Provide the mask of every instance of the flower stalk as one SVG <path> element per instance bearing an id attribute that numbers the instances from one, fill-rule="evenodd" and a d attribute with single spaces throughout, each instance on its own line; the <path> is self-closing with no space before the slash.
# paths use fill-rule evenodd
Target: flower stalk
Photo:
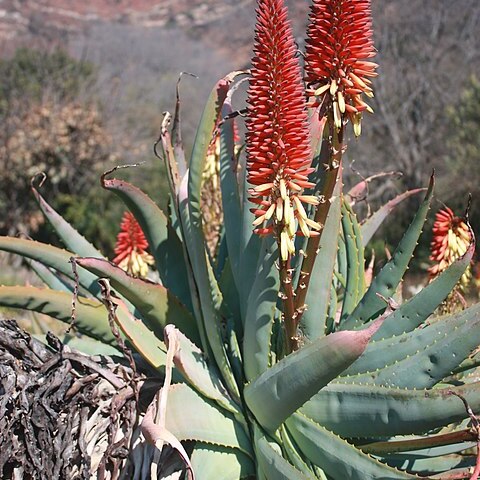
<path id="1" fill-rule="evenodd" d="M 346 123 L 351 120 L 356 137 L 360 135 L 362 112 L 366 111 L 373 112 L 370 106 L 363 101 L 362 95 L 373 97 L 370 78 L 376 76 L 377 64 L 368 60 L 376 54 L 373 45 L 370 0 L 314 0 L 311 8 L 310 21 L 307 32 L 305 60 L 305 78 L 308 85 L 309 107 L 316 109 L 321 117 L 326 119 L 326 134 L 324 140 L 323 150 L 327 158 L 320 157 L 318 174 L 323 180 L 320 196 L 322 200 L 316 210 L 314 221 L 324 228 L 333 198 L 333 194 L 341 164 L 342 156 L 347 147 L 344 141 Z M 295 293 L 295 318 L 298 325 L 307 306 L 305 302 L 316 257 L 318 253 L 322 231 L 318 235 L 308 240 Z"/>
<path id="2" fill-rule="evenodd" d="M 253 187 L 249 190 L 250 200 L 255 206 L 251 210 L 256 218 L 253 223 L 255 233 L 262 235 L 275 235 L 280 255 L 279 265 L 284 307 L 284 322 L 287 340 L 287 350 L 291 351 L 297 342 L 291 260 L 295 252 L 294 240 L 297 233 L 309 237 L 317 235 L 321 225 L 308 218 L 303 204 L 318 204 L 317 197 L 302 194 L 304 190 L 315 186 L 307 177 L 312 173 L 310 141 L 304 88 L 293 35 L 283 0 L 258 0 L 254 51 L 248 95 L 247 132 L 247 159 L 248 181 Z"/>
<path id="3" fill-rule="evenodd" d="M 333 199 L 333 194 L 341 166 L 342 156 L 344 149 L 343 138 L 344 130 L 343 125 L 338 132 L 333 126 L 334 121 L 330 114 L 327 124 L 329 125 L 329 135 L 327 141 L 328 145 L 328 157 L 327 162 L 323 164 L 323 184 L 320 198 L 322 199 L 316 210 L 314 220 L 323 227 L 318 231 L 319 235 L 309 238 L 302 263 L 299 278 L 295 292 L 295 319 L 297 328 L 307 307 L 306 303 L 306 299 L 313 269 L 319 250 L 320 243 L 323 230 Z"/>

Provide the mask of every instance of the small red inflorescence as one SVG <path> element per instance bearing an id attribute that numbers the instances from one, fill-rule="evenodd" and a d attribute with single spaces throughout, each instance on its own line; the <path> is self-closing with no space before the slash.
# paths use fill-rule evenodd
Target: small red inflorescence
<path id="1" fill-rule="evenodd" d="M 455 216 L 454 212 L 450 208 L 446 207 L 435 214 L 437 215 L 433 227 L 433 236 L 431 244 L 431 253 L 430 260 L 435 263 L 428 270 L 432 279 L 437 276 L 456 260 L 465 254 L 472 240 L 472 236 L 469 228 L 466 222 L 460 217 Z M 466 285 L 471 277 L 470 272 L 468 269 L 462 278 L 462 283 Z"/>
<path id="2" fill-rule="evenodd" d="M 148 246 L 148 242 L 141 228 L 132 213 L 125 212 L 122 219 L 120 232 L 117 236 L 117 240 L 114 251 L 116 256 L 112 261 L 130 274 L 139 277 L 146 277 L 148 273 L 148 266 L 154 263 L 153 257 L 146 252 Z"/>
<path id="3" fill-rule="evenodd" d="M 302 203 L 319 204 L 316 196 L 302 195 L 304 189 L 315 185 L 308 180 L 308 175 L 312 173 L 309 131 L 304 89 L 294 39 L 283 0 L 258 0 L 254 51 L 248 95 L 247 136 L 247 160 L 248 180 L 254 187 L 249 190 L 250 199 L 256 206 L 252 211 L 256 217 L 254 224 L 256 233 L 261 235 L 276 234 L 280 246 L 281 258 L 285 262 L 289 255 L 295 253 L 293 239 L 298 227 L 304 236 L 311 236 L 320 226 L 308 218 Z"/>
<path id="4" fill-rule="evenodd" d="M 312 97 L 310 107 L 322 105 L 332 109 L 336 127 L 340 129 L 346 116 L 353 122 L 355 134 L 359 135 L 361 131 L 361 117 L 363 111 L 374 111 L 362 98 L 362 94 L 373 97 L 371 78 L 377 75 L 375 71 L 378 65 L 369 60 L 376 54 L 373 42 L 373 37 L 370 0 L 313 0 L 307 34 L 305 60 L 305 79 L 308 85 L 307 94 Z"/>

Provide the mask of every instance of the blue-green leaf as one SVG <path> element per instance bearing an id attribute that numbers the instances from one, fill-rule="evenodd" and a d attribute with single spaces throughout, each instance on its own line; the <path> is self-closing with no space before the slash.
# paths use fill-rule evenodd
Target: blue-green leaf
<path id="1" fill-rule="evenodd" d="M 301 408 L 302 413 L 328 429 L 343 437 L 359 438 L 390 437 L 397 435 L 419 434 L 462 420 L 468 416 L 463 401 L 452 393 L 458 393 L 466 399 L 473 411 L 480 409 L 480 382 L 459 387 L 427 390 L 409 390 L 366 385 L 346 384 L 332 384 L 323 389 Z"/>
<path id="2" fill-rule="evenodd" d="M 199 442 L 197 442 L 191 456 L 191 461 L 195 475 L 196 480 L 240 480 L 244 478 L 251 478 L 255 473 L 255 467 L 253 461 L 246 455 L 237 449 L 230 448 Z"/>
<path id="3" fill-rule="evenodd" d="M 46 202 L 36 189 L 32 185 L 32 191 L 39 206 L 43 213 L 62 240 L 66 248 L 70 250 L 79 256 L 89 256 L 99 258 L 103 258 L 103 255 L 88 241 Z"/>
<path id="4" fill-rule="evenodd" d="M 337 251 L 338 247 L 341 215 L 342 178 L 340 173 L 334 191 L 334 200 L 330 208 L 320 242 L 319 253 L 316 259 L 310 281 L 306 299 L 307 309 L 303 314 L 300 324 L 300 329 L 308 339 L 313 340 L 321 336 L 325 335 L 326 324 L 328 316 L 328 310 L 331 299 L 331 292 Z"/>
<path id="5" fill-rule="evenodd" d="M 12 287 L 0 286 L 0 305 L 8 307 L 30 310 L 45 314 L 57 319 L 68 324 L 71 322 L 72 312 L 72 302 L 73 298 L 71 293 L 33 287 L 16 286 Z M 111 332 L 106 309 L 103 304 L 95 300 L 87 299 L 83 297 L 78 297 L 75 307 L 75 326 L 82 333 L 106 343 L 116 345 L 116 342 Z"/>
<path id="6" fill-rule="evenodd" d="M 265 237 L 262 248 L 263 254 L 260 260 L 248 302 L 244 331 L 243 348 L 244 368 L 246 379 L 250 381 L 266 370 L 270 365 L 271 340 L 272 330 L 278 298 L 279 286 L 279 275 L 275 263 L 278 258 L 278 250 L 276 244 L 276 240 L 270 237 Z"/>
<path id="7" fill-rule="evenodd" d="M 155 283 L 130 276 L 119 267 L 107 261 L 94 258 L 78 258 L 77 263 L 84 268 L 98 276 L 109 278 L 113 288 L 135 306 L 142 317 L 158 338 L 163 339 L 163 330 L 167 324 L 174 324 L 195 343 L 199 344 L 199 337 L 194 318 L 191 314 L 169 290 L 163 286 Z"/>
<path id="8" fill-rule="evenodd" d="M 417 189 L 409 190 L 397 196 L 385 204 L 376 211 L 362 223 L 361 228 L 362 237 L 364 246 L 365 244 L 366 246 L 383 222 L 396 207 L 403 201 L 418 193 L 426 190 L 423 188 L 419 188 Z"/>
<path id="9" fill-rule="evenodd" d="M 302 451 L 310 461 L 319 466 L 332 478 L 355 480 L 390 480 L 419 478 L 392 468 L 371 457 L 320 425 L 303 415 L 296 412 L 286 423 L 289 430 Z"/>
<path id="10" fill-rule="evenodd" d="M 21 255 L 22 256 L 39 262 L 60 272 L 73 281 L 75 281 L 75 278 L 70 260 L 75 254 L 53 246 L 30 240 L 20 238 L 6 237 L 0 237 L 0 250 Z M 79 284 L 93 295 L 99 297 L 100 292 L 100 288 L 97 282 L 97 277 L 89 272 L 82 268 L 77 268 Z"/>

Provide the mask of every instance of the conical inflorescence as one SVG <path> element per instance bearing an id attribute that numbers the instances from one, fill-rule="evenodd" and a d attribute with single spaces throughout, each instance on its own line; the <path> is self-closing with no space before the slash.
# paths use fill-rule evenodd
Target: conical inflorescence
<path id="1" fill-rule="evenodd" d="M 294 39 L 283 0 L 258 0 L 254 51 L 248 95 L 247 142 L 247 159 L 248 181 L 254 187 L 249 190 L 250 199 L 256 206 L 252 210 L 256 218 L 254 222 L 255 232 L 262 235 L 274 234 L 278 238 L 282 260 L 286 261 L 289 255 L 295 252 L 293 238 L 299 228 L 303 235 L 309 236 L 321 227 L 308 218 L 303 203 L 318 204 L 318 199 L 313 196 L 303 195 L 304 189 L 314 186 L 307 176 L 312 173 L 309 131 L 304 89 Z"/>
<path id="2" fill-rule="evenodd" d="M 139 277 L 146 277 L 148 273 L 148 266 L 154 263 L 153 257 L 146 251 L 148 247 L 148 242 L 140 226 L 132 213 L 128 212 L 124 213 L 121 224 L 121 229 L 117 236 L 117 240 L 114 251 L 116 255 L 113 261 L 130 274 Z"/>
<path id="3" fill-rule="evenodd" d="M 309 87 L 306 92 L 313 98 L 309 106 L 322 106 L 326 110 L 331 109 L 336 127 L 340 128 L 347 117 L 352 121 L 356 136 L 360 134 L 362 112 L 373 110 L 362 98 L 362 93 L 373 98 L 373 92 L 370 78 L 378 75 L 375 71 L 378 65 L 369 60 L 376 54 L 373 42 L 373 37 L 370 0 L 313 0 L 307 34 L 305 58 L 305 79 Z"/>

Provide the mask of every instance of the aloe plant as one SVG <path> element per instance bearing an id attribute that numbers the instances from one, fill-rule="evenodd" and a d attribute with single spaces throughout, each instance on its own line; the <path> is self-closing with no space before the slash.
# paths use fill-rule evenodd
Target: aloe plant
<path id="1" fill-rule="evenodd" d="M 0 249 L 25 256 L 49 288 L 0 287 L 0 304 L 39 311 L 69 323 L 73 294 L 76 330 L 102 344 L 117 345 L 108 322 L 112 319 L 130 345 L 166 379 L 160 400 L 161 421 L 149 414 L 145 418 L 145 434 L 154 442 L 170 441 L 187 460 L 181 441 L 194 441 L 189 465 L 197 479 L 349 479 L 468 478 L 477 456 L 469 450 L 478 441 L 468 412 L 480 410 L 480 384 L 470 375 L 480 361 L 473 353 L 480 343 L 479 305 L 445 317 L 433 315 L 468 268 L 475 248 L 472 230 L 467 251 L 410 300 L 399 304 L 397 293 L 420 236 L 433 195 L 433 176 L 428 188 L 405 193 L 360 222 L 352 204 L 366 183 L 349 194 L 343 192 L 341 158 L 345 147 L 345 130 L 350 123 L 359 135 L 362 111 L 371 110 L 360 95 L 373 95 L 368 77 L 374 74 L 369 0 L 315 0 L 312 8 L 305 61 L 308 102 L 305 107 L 303 81 L 286 12 L 282 0 L 258 0 L 255 54 L 250 78 L 246 149 L 235 148 L 232 97 L 245 72 L 234 72 L 219 80 L 210 94 L 198 128 L 191 156 L 187 164 L 180 131 L 180 115 L 178 107 L 170 129 L 170 114 L 165 115 L 160 142 L 170 186 L 169 212 L 164 212 L 138 188 L 107 173 L 102 178 L 102 187 L 116 194 L 134 215 L 148 240 L 160 280 L 159 284 L 131 276 L 105 258 L 46 203 L 34 186 L 33 194 L 68 250 L 17 238 L 0 237 Z M 365 246 L 391 210 L 405 198 L 421 191 L 426 195 L 393 255 L 370 283 L 365 280 Z M 202 178 L 213 139 L 220 138 L 219 169 L 223 223 L 215 256 L 205 245 L 202 210 Z M 339 70 L 332 73 L 329 43 L 357 46 L 342 56 Z"/>

